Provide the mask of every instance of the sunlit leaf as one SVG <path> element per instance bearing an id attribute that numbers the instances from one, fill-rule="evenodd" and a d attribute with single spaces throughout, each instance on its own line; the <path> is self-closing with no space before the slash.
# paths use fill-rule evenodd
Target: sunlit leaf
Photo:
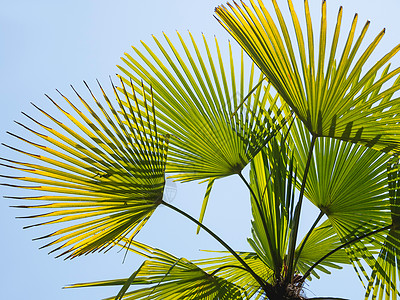
<path id="1" fill-rule="evenodd" d="M 253 64 L 246 64 L 242 53 L 236 57 L 229 43 L 227 51 L 222 51 L 216 39 L 212 48 L 204 37 L 202 45 L 197 43 L 190 33 L 190 41 L 186 43 L 178 32 L 177 43 L 164 34 L 165 44 L 153 36 L 155 44 L 150 47 L 142 41 L 142 49 L 133 46 L 134 55 L 125 52 L 124 65 L 119 67 L 126 77 L 125 82 L 132 81 L 136 89 L 140 89 L 142 80 L 152 86 L 160 128 L 171 135 L 170 148 L 167 172 L 176 173 L 173 177 L 183 181 L 214 178 L 215 179 L 239 173 L 262 148 L 280 127 L 285 120 L 280 110 L 276 108 L 277 97 L 272 97 L 269 83 L 258 84 L 263 80 L 263 75 L 255 69 Z M 247 97 L 246 103 L 237 110 L 242 100 Z"/>
<path id="2" fill-rule="evenodd" d="M 243 268 L 234 256 L 226 252 L 218 251 L 219 252 L 211 251 L 207 251 L 220 254 L 221 256 L 197 260 L 192 261 L 197 265 L 200 266 L 208 273 L 212 272 L 216 275 L 233 283 L 245 290 L 248 297 L 250 298 L 254 296 L 255 299 L 262 298 L 263 293 L 258 283 L 251 274 Z M 260 259 L 256 253 L 252 252 L 237 252 L 240 256 L 249 266 L 257 274 L 266 281 L 272 283 L 273 281 L 273 270 L 266 266 L 264 262 Z"/>
<path id="3" fill-rule="evenodd" d="M 158 134 L 154 113 L 152 121 L 134 113 L 132 107 L 139 108 L 137 99 L 131 100 L 123 95 L 115 93 L 116 102 L 121 110 L 118 112 L 109 98 L 104 94 L 106 108 L 93 96 L 94 104 L 90 104 L 77 94 L 83 105 L 83 110 L 67 98 L 63 97 L 74 113 L 69 112 L 61 106 L 60 101 L 51 100 L 61 117 L 66 117 L 65 124 L 38 107 L 48 125 L 28 116 L 32 124 L 19 124 L 25 128 L 27 133 L 33 133 L 36 139 L 42 140 L 43 144 L 32 141 L 24 136 L 13 135 L 23 142 L 18 148 L 8 147 L 28 157 L 34 158 L 39 163 L 16 161 L 2 158 L 2 165 L 25 172 L 26 176 L 6 177 L 29 183 L 25 185 L 6 184 L 28 190 L 30 195 L 23 197 L 12 197 L 28 203 L 16 207 L 46 210 L 47 212 L 27 217 L 35 219 L 47 218 L 49 220 L 28 227 L 61 223 L 65 226 L 41 238 L 54 238 L 47 246 L 58 246 L 51 251 L 61 251 L 60 256 L 65 254 L 70 258 L 96 251 L 106 250 L 126 236 L 131 240 L 144 225 L 162 200 L 165 181 L 165 173 L 168 139 Z M 27 143 L 37 149 L 34 154 L 23 150 Z M 143 104 L 145 108 L 153 108 L 153 102 Z M 34 126 L 38 127 L 42 132 L 34 130 Z M 35 196 L 35 190 L 41 194 Z M 128 108 L 121 104 L 128 103 Z"/>
<path id="4" fill-rule="evenodd" d="M 400 151 L 400 137 L 398 133 L 400 128 L 400 98 L 393 96 L 400 89 L 399 78 L 400 68 L 389 69 L 389 61 L 400 49 L 399 44 L 378 60 L 372 61 L 373 55 L 384 34 L 384 29 L 368 44 L 364 42 L 370 22 L 366 23 L 356 35 L 357 15 L 353 19 L 348 35 L 343 37 L 346 41 L 340 54 L 339 46 L 341 39 L 342 8 L 340 8 L 331 42 L 327 36 L 328 29 L 326 10 L 326 1 L 323 0 L 318 43 L 315 42 L 314 31 L 309 8 L 308 1 L 304 1 L 305 27 L 300 23 L 291 0 L 287 1 L 291 18 L 285 16 L 281 11 L 276 1 L 272 0 L 275 16 L 271 15 L 261 0 L 250 0 L 250 6 L 236 4 L 215 8 L 220 22 L 249 55 L 277 90 L 282 98 L 315 137 L 331 137 L 364 145 L 385 152 L 394 153 Z"/>
<path id="5" fill-rule="evenodd" d="M 191 262 L 184 258 L 178 258 L 164 251 L 133 241 L 129 245 L 129 250 L 142 255 L 146 257 L 147 259 L 138 270 L 133 273 L 131 280 L 127 279 L 108 280 L 104 281 L 71 285 L 70 287 L 78 287 L 123 285 L 129 280 L 131 286 L 135 286 L 140 285 L 135 290 L 125 292 L 121 299 L 127 300 L 132 299 L 194 299 L 198 300 L 229 299 L 249 299 L 244 289 L 233 283 L 198 267 L 195 263 Z M 115 298 L 111 296 L 110 300 Z"/>

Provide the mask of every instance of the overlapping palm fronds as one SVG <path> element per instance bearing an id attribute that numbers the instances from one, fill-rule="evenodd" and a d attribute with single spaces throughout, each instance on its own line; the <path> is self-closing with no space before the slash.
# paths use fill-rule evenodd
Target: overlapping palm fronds
<path id="1" fill-rule="evenodd" d="M 230 10 L 222 6 L 215 9 L 221 23 L 246 51 L 278 91 L 283 99 L 295 113 L 311 134 L 307 133 L 302 129 L 295 134 L 293 150 L 297 151 L 296 158 L 299 163 L 299 179 L 305 186 L 304 193 L 328 218 L 343 243 L 349 243 L 348 253 L 353 261 L 368 278 L 358 258 L 363 257 L 372 268 L 378 263 L 366 245 L 380 244 L 373 239 L 383 240 L 386 235 L 383 231 L 390 223 L 385 174 L 385 166 L 389 156 L 363 147 L 316 137 L 330 137 L 359 144 L 392 154 L 399 151 L 399 109 L 400 99 L 393 96 L 400 89 L 398 76 L 400 68 L 390 69 L 389 61 L 400 50 L 400 46 L 396 46 L 378 61 L 370 63 L 369 60 L 383 36 L 384 30 L 361 52 L 363 42 L 369 26 L 368 21 L 357 38 L 355 34 L 358 16 L 355 16 L 341 54 L 337 55 L 341 28 L 342 9 L 339 10 L 336 26 L 330 45 L 327 45 L 326 1 L 323 1 L 319 40 L 319 44 L 314 46 L 313 28 L 307 0 L 304 2 L 306 27 L 304 32 L 294 9 L 292 1 L 288 0 L 289 10 L 294 34 L 290 33 L 287 20 L 283 15 L 276 1 L 272 1 L 278 23 L 276 23 L 262 2 L 250 0 L 251 8 L 243 4 L 230 5 Z M 383 276 L 385 271 L 381 268 L 374 271 Z M 313 156 L 306 149 L 312 149 L 316 141 Z M 373 237 L 368 233 L 377 232 Z M 310 170 L 307 162 L 310 157 Z M 327 46 L 331 47 L 328 53 Z"/>
<path id="2" fill-rule="evenodd" d="M 253 223 L 253 239 L 249 240 L 252 247 L 265 265 L 273 271 L 272 280 L 279 281 L 285 278 L 285 269 L 288 263 L 287 256 L 289 249 L 289 237 L 294 220 L 295 190 L 297 170 L 294 170 L 294 156 L 290 159 L 291 154 L 285 145 L 286 137 L 282 136 L 280 142 L 275 138 L 258 154 L 251 164 L 251 186 L 254 193 L 252 199 Z M 295 268 L 300 274 L 305 273 L 309 267 L 319 259 L 341 244 L 338 236 L 329 223 L 324 223 L 312 232 L 303 245 L 298 245 L 295 254 L 297 264 Z M 338 264 L 349 263 L 346 253 L 342 250 L 331 256 L 319 265 L 317 269 L 324 272 L 329 272 L 325 267 L 340 268 Z M 317 272 L 312 272 L 312 275 L 318 277 Z"/>
<path id="3" fill-rule="evenodd" d="M 13 134 L 16 138 L 37 148 L 37 153 L 30 153 L 8 145 L 8 147 L 38 161 L 38 164 L 32 162 L 14 161 L 2 158 L 2 165 L 22 171 L 27 175 L 10 178 L 29 183 L 28 185 L 12 185 L 28 190 L 30 195 L 23 197 L 11 197 L 36 204 L 25 204 L 18 207 L 46 210 L 46 213 L 30 216 L 28 218 L 47 218 L 48 221 L 26 227 L 64 223 L 64 227 L 42 238 L 54 238 L 47 246 L 58 246 L 52 251 L 61 251 L 61 255 L 71 258 L 92 252 L 106 250 L 126 236 L 131 240 L 144 225 L 162 200 L 165 180 L 165 169 L 168 146 L 168 137 L 160 135 L 157 129 L 153 103 L 144 102 L 141 108 L 136 98 L 130 100 L 126 95 L 127 91 L 119 95 L 114 88 L 116 98 L 120 111 L 115 106 L 101 88 L 108 110 L 92 95 L 96 105 L 92 106 L 76 93 L 85 109 L 81 110 L 67 98 L 63 97 L 75 114 L 67 112 L 58 101 L 50 99 L 67 122 L 60 121 L 41 108 L 36 108 L 55 126 L 47 125 L 27 116 L 42 132 L 32 130 L 32 124 L 26 125 L 18 123 L 44 143 L 34 142 L 27 138 Z M 146 110 L 148 116 L 153 115 L 152 119 L 141 116 L 140 109 Z M 33 191 L 39 191 L 40 195 L 34 195 Z"/>
<path id="4" fill-rule="evenodd" d="M 387 184 L 386 166 L 389 156 L 381 152 L 366 147 L 328 138 L 321 138 L 316 141 L 304 194 L 327 218 L 343 244 L 360 237 L 360 240 L 350 243 L 345 249 L 357 272 L 361 273 L 360 278 L 365 277 L 368 281 L 370 276 L 359 259 L 361 258 L 372 268 L 377 264 L 374 255 L 381 247 L 385 235 L 381 232 L 363 239 L 362 236 L 391 224 Z M 290 131 L 289 143 L 298 164 L 299 174 L 299 186 L 301 181 L 307 158 L 307 151 L 312 137 L 301 122 L 295 122 Z"/>
<path id="5" fill-rule="evenodd" d="M 376 263 L 374 254 L 382 245 L 382 231 L 363 239 L 362 236 L 383 228 L 391 224 L 390 218 L 386 174 L 386 164 L 388 160 L 388 156 L 374 150 L 362 146 L 323 138 L 317 141 L 315 155 L 315 170 L 310 170 L 308 185 L 310 193 L 309 199 L 323 211 L 344 244 L 358 237 L 361 239 L 349 245 L 346 250 L 356 269 L 368 280 L 369 276 L 360 261 L 360 257 L 372 268 Z"/>
<path id="6" fill-rule="evenodd" d="M 115 297 L 108 298 L 109 300 L 114 299 L 136 299 L 174 299 L 178 300 L 185 299 L 210 300 L 249 299 L 246 290 L 235 284 L 214 274 L 207 272 L 185 258 L 178 258 L 166 252 L 143 244 L 135 241 L 129 242 L 129 250 L 144 256 L 147 260 L 142 264 L 138 270 L 134 272 L 130 278 L 88 283 L 76 284 L 69 287 L 108 286 L 122 286 L 120 293 Z M 140 287 L 133 291 L 128 291 L 129 287 L 138 285 L 145 287 Z"/>
<path id="7" fill-rule="evenodd" d="M 253 238 L 249 240 L 251 246 L 265 264 L 274 271 L 274 280 L 280 280 L 284 266 L 284 262 L 288 247 L 288 243 L 295 202 L 294 197 L 296 174 L 293 163 L 287 151 L 283 139 L 279 144 L 275 137 L 256 157 L 251 164 L 251 187 L 253 192 L 251 201 L 253 218 L 252 225 L 252 232 Z"/>
<path id="8" fill-rule="evenodd" d="M 398 159 L 393 159 L 388 162 L 387 170 L 390 205 L 391 227 L 382 240 L 384 241 L 377 259 L 373 266 L 373 271 L 370 278 L 366 293 L 366 298 L 379 299 L 396 299 L 400 296 L 400 292 L 398 289 L 398 277 L 400 273 L 400 230 L 400 173 Z"/>
<path id="9" fill-rule="evenodd" d="M 276 1 L 272 0 L 278 24 L 261 1 L 250 0 L 251 8 L 244 4 L 229 5 L 229 9 L 223 5 L 215 9 L 220 22 L 245 50 L 274 86 L 285 101 L 315 137 L 321 136 L 330 137 L 361 144 L 390 153 L 398 152 L 400 148 L 399 122 L 400 118 L 400 99 L 392 97 L 400 88 L 399 77 L 395 78 L 400 72 L 400 67 L 390 70 L 389 61 L 400 49 L 399 44 L 376 62 L 369 61 L 384 34 L 383 29 L 369 45 L 364 46 L 365 50 L 361 50 L 370 22 L 368 21 L 356 38 L 357 14 L 355 16 L 340 55 L 338 48 L 342 19 L 342 9 L 340 8 L 332 40 L 328 44 L 327 28 L 326 1 L 323 1 L 318 45 L 314 41 L 314 33 L 308 3 L 304 1 L 306 28 L 303 30 L 291 0 L 287 0 L 291 18 L 286 18 L 282 13 Z M 293 28 L 288 27 L 289 22 L 293 24 Z M 289 33 L 293 30 L 294 34 Z"/>
<path id="10" fill-rule="evenodd" d="M 245 290 L 248 297 L 250 300 L 254 296 L 256 300 L 263 297 L 263 292 L 257 281 L 244 269 L 234 256 L 225 251 L 206 251 L 220 254 L 220 256 L 192 261 L 197 265 L 202 267 L 204 271 L 214 274 L 235 284 Z M 271 283 L 273 278 L 273 270 L 269 267 L 260 259 L 256 253 L 252 252 L 237 252 L 240 257 L 248 264 L 250 268 L 264 280 Z"/>
<path id="11" fill-rule="evenodd" d="M 29 191 L 29 196 L 12 196 L 15 200 L 25 202 L 19 208 L 44 209 L 44 213 L 26 217 L 45 221 L 28 226 L 55 225 L 55 231 L 41 238 L 53 239 L 44 246 L 70 258 L 98 251 L 106 251 L 117 244 L 148 259 L 128 278 L 76 284 L 70 287 L 107 286 L 122 286 L 117 296 L 109 299 L 279 299 L 302 299 L 305 279 L 319 278 L 319 272 L 331 273 L 329 269 L 352 263 L 361 280 L 367 279 L 365 299 L 395 299 L 400 295 L 397 278 L 400 273 L 400 174 L 398 162 L 391 161 L 389 155 L 398 155 L 400 148 L 400 100 L 397 96 L 400 86 L 400 68 L 391 68 L 390 61 L 400 49 L 399 44 L 376 62 L 370 62 L 384 34 L 384 29 L 369 44 L 364 42 L 369 26 L 369 21 L 357 32 L 358 15 L 354 17 L 349 33 L 342 39 L 342 7 L 339 11 L 332 37 L 328 37 L 326 2 L 323 0 L 318 43 L 315 42 L 308 0 L 304 0 L 305 22 L 302 26 L 292 0 L 288 0 L 288 19 L 275 1 L 271 0 L 274 14 L 270 14 L 261 0 L 250 0 L 251 6 L 236 4 L 215 8 L 219 21 L 242 47 L 239 64 L 235 64 L 235 51 L 228 42 L 225 56 L 216 39 L 213 48 L 203 35 L 201 46 L 190 33 L 187 43 L 178 32 L 175 41 L 164 34 L 165 42 L 153 37 L 154 48 L 142 42 L 142 49 L 133 47 L 134 54 L 125 53 L 119 87 L 112 86 L 116 101 L 115 105 L 101 88 L 105 106 L 90 92 L 94 106 L 76 93 L 81 103 L 76 104 L 61 94 L 72 113 L 57 101 L 49 99 L 66 122 L 60 120 L 47 110 L 36 108 L 52 125 L 43 123 L 27 115 L 31 123 L 17 123 L 40 141 L 20 135 L 10 133 L 35 151 L 5 145 L 25 157 L 28 161 L 0 158 L 1 165 L 23 174 L 14 176 L 2 175 L 6 184 Z M 217 257 L 191 261 L 140 243 L 133 239 L 161 203 L 191 220 L 206 231 L 229 251 Z M 249 189 L 252 209 L 252 237 L 248 241 L 254 252 L 236 252 L 202 222 L 215 179 L 238 174 Z M 200 180 L 208 182 L 199 221 L 163 199 L 166 172 L 181 182 Z M 299 231 L 304 197 L 321 211 L 307 234 L 300 242 Z M 250 163 L 250 184 L 246 180 L 241 171 Z M 253 62 L 247 65 L 243 52 L 247 52 Z M 287 123 L 293 112 L 297 118 Z M 366 266 L 373 270 L 368 274 Z"/>
<path id="12" fill-rule="evenodd" d="M 201 180 L 208 180 L 208 186 L 199 220 L 203 220 L 210 193 L 215 179 L 239 173 L 271 138 L 286 120 L 277 105 L 278 96 L 271 96 L 271 85 L 263 81 L 263 75 L 256 71 L 253 64 L 246 70 L 242 51 L 240 66 L 235 66 L 233 52 L 229 43 L 229 53 L 224 56 L 216 39 L 215 44 L 216 58 L 213 58 L 213 51 L 203 35 L 203 47 L 199 47 L 190 33 L 190 44 L 188 45 L 178 32 L 179 43 L 176 47 L 164 33 L 167 45 L 163 45 L 156 37 L 152 37 L 159 51 L 152 50 L 149 46 L 142 42 L 144 50 L 133 47 L 136 56 L 126 53 L 122 59 L 126 65 L 118 67 L 128 78 L 123 82 L 133 82 L 136 89 L 140 89 L 142 80 L 152 86 L 159 122 L 159 128 L 171 134 L 170 152 L 166 172 L 175 173 L 172 177 L 182 181 Z M 229 64 L 228 69 L 224 64 Z M 241 105 L 245 99 L 245 104 Z M 225 61 L 226 56 L 229 60 Z"/>
<path id="13" fill-rule="evenodd" d="M 299 274 L 303 274 L 317 261 L 332 250 L 341 245 L 339 238 L 328 221 L 326 221 L 313 231 L 309 237 L 304 247 L 297 245 L 296 256 L 299 252 L 299 249 L 302 248 L 301 254 L 297 261 L 296 269 Z M 219 276 L 232 282 L 245 289 L 249 297 L 254 296 L 261 296 L 263 293 L 257 294 L 260 288 L 254 279 L 246 270 L 240 269 L 241 266 L 233 256 L 225 251 L 216 253 L 226 254 L 222 256 L 192 261 L 198 266 L 202 266 L 205 271 L 210 272 L 215 272 Z M 276 280 L 273 269 L 265 263 L 265 259 L 263 260 L 254 252 L 238 252 L 239 254 L 253 270 L 265 280 L 272 283 Z M 329 268 L 340 269 L 342 264 L 349 264 L 350 262 L 345 251 L 341 250 L 331 255 L 312 270 L 310 275 L 319 279 L 318 271 L 330 274 Z M 282 266 L 282 273 L 285 268 Z"/>

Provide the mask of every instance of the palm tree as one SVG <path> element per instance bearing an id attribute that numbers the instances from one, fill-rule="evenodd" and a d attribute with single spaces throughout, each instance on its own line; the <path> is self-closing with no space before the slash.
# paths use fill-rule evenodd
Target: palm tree
<path id="1" fill-rule="evenodd" d="M 1 158 L 3 166 L 21 171 L 22 176 L 2 176 L 25 183 L 7 185 L 29 190 L 29 196 L 15 198 L 28 203 L 18 207 L 47 210 L 30 218 L 46 220 L 27 227 L 60 223 L 64 226 L 41 238 L 51 240 L 44 245 L 64 258 L 73 258 L 117 246 L 145 257 L 145 261 L 129 278 L 77 284 L 70 287 L 105 286 L 122 286 L 115 299 L 304 299 L 304 283 L 343 264 L 352 264 L 366 288 L 365 299 L 395 299 L 400 293 L 397 280 L 400 240 L 399 194 L 400 172 L 397 154 L 400 149 L 400 99 L 395 96 L 400 87 L 400 68 L 391 69 L 390 60 L 400 49 L 396 47 L 374 63 L 370 62 L 384 30 L 368 45 L 363 44 L 369 25 L 368 21 L 356 38 L 357 14 L 354 19 L 339 56 L 342 8 L 339 12 L 331 41 L 327 33 L 326 1 L 322 3 L 319 38 L 316 46 L 308 2 L 304 1 L 305 31 L 300 22 L 292 2 L 288 0 L 291 20 L 285 19 L 276 1 L 272 0 L 275 16 L 271 14 L 261 1 L 250 0 L 250 6 L 236 4 L 216 8 L 217 19 L 242 47 L 238 55 L 228 43 L 228 54 L 222 53 L 217 39 L 211 43 L 204 38 L 199 44 L 189 32 L 188 42 L 178 33 L 176 43 L 165 34 L 163 40 L 154 37 L 155 48 L 142 43 L 142 50 L 133 46 L 133 54 L 125 53 L 116 85 L 112 82 L 113 96 L 107 95 L 99 83 L 103 101 L 88 87 L 92 100 L 86 100 L 76 92 L 76 102 L 60 94 L 60 100 L 49 99 L 63 120 L 46 110 L 36 107 L 47 122 L 28 116 L 29 124 L 18 123 L 39 141 L 11 133 L 34 152 L 10 145 L 6 146 L 22 154 L 28 161 Z M 135 237 L 161 204 L 195 223 L 227 249 L 212 258 L 189 261 L 139 242 Z M 252 236 L 248 240 L 252 251 L 242 252 L 236 251 L 204 224 L 203 220 L 213 186 L 220 178 L 238 175 L 249 191 L 252 214 Z M 199 217 L 195 218 L 163 199 L 166 176 L 181 182 L 207 181 L 207 189 Z M 320 212 L 307 234 L 301 238 L 299 232 L 304 197 L 310 200 Z M 243 171 L 250 164 L 249 182 Z M 244 52 L 251 58 L 251 64 L 247 61 Z"/>

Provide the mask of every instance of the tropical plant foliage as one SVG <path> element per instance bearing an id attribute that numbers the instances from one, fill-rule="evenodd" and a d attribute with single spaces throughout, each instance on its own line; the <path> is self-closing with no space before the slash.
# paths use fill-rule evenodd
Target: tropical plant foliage
<path id="1" fill-rule="evenodd" d="M 367 65 L 368 58 L 373 54 L 385 31 L 381 31 L 362 53 L 360 49 L 370 24 L 369 20 L 361 30 L 359 36 L 355 38 L 356 27 L 358 18 L 356 13 L 341 54 L 337 57 L 338 45 L 341 27 L 342 9 L 339 10 L 330 50 L 327 50 L 327 28 L 326 1 L 323 1 L 318 46 L 314 41 L 314 33 L 309 8 L 308 1 L 304 1 L 306 28 L 304 33 L 291 0 L 288 3 L 295 34 L 291 37 L 288 28 L 290 20 L 285 20 L 276 1 L 272 1 L 278 21 L 276 24 L 262 2 L 250 0 L 252 9 L 245 5 L 230 5 L 231 11 L 222 6 L 215 9 L 221 23 L 238 42 L 271 82 L 285 101 L 314 136 L 326 136 L 362 144 L 387 152 L 398 152 L 399 141 L 397 135 L 397 106 L 400 100 L 391 97 L 398 88 L 398 81 L 389 87 L 383 85 L 399 74 L 400 68 L 389 71 L 388 61 L 400 50 L 399 44 L 374 64 Z"/>
<path id="2" fill-rule="evenodd" d="M 84 284 L 78 284 L 74 287 L 102 286 L 123 285 L 127 288 L 131 285 L 139 285 L 146 286 L 133 291 L 118 295 L 116 299 L 212 299 L 246 299 L 248 296 L 245 290 L 232 282 L 201 269 L 200 267 L 184 258 L 178 258 L 164 251 L 150 247 L 132 240 L 129 244 L 129 250 L 144 256 L 146 260 L 137 271 L 134 272 L 130 278 L 117 280 Z M 115 299 L 113 297 L 108 299 Z"/>
<path id="3" fill-rule="evenodd" d="M 128 278 L 72 285 L 71 287 L 106 286 L 122 286 L 114 299 L 305 299 L 304 283 L 345 264 L 352 264 L 366 288 L 365 299 L 395 299 L 400 293 L 398 278 L 400 271 L 400 173 L 397 155 L 400 149 L 400 100 L 396 93 L 400 88 L 400 67 L 391 68 L 390 60 L 400 49 L 398 45 L 375 62 L 371 61 L 385 32 L 380 32 L 369 44 L 365 44 L 369 21 L 356 36 L 357 14 L 340 50 L 342 14 L 340 7 L 332 37 L 328 38 L 327 5 L 323 0 L 318 38 L 316 42 L 308 1 L 304 2 L 305 25 L 303 26 L 291 0 L 287 1 L 289 9 L 287 18 L 276 1 L 272 0 L 272 14 L 261 1 L 250 0 L 250 7 L 245 3 L 216 7 L 216 17 L 242 48 L 238 55 L 228 42 L 226 55 L 216 38 L 212 45 L 203 37 L 201 44 L 189 33 L 188 43 L 178 32 L 175 41 L 164 34 L 164 42 L 153 36 L 154 46 L 133 47 L 133 54 L 125 53 L 118 87 L 112 86 L 114 101 L 100 88 L 104 100 L 100 101 L 88 87 L 93 101 L 89 102 L 76 93 L 77 103 L 60 94 L 69 111 L 57 100 L 49 99 L 66 122 L 38 107 L 48 124 L 27 116 L 39 130 L 34 130 L 31 125 L 18 123 L 42 142 L 11 133 L 28 148 L 36 149 L 33 153 L 21 147 L 7 146 L 23 155 L 27 160 L 15 161 L 2 157 L 2 165 L 25 174 L 20 176 L 1 175 L 6 180 L 28 183 L 4 183 L 28 191 L 30 195 L 10 197 L 28 203 L 17 207 L 47 210 L 30 218 L 48 218 L 43 222 L 28 226 L 68 224 L 43 237 L 53 239 L 44 246 L 55 246 L 51 251 L 70 258 L 97 251 L 105 251 L 116 245 L 147 258 Z M 138 242 L 135 237 L 159 205 L 168 207 L 191 220 L 217 240 L 228 251 L 216 252 L 214 257 L 190 261 Z M 235 251 L 202 222 L 213 185 L 219 178 L 238 175 L 248 189 L 253 219 L 248 251 Z M 204 181 L 208 184 L 199 220 L 162 199 L 167 175 L 178 181 Z M 304 199 L 308 199 L 320 212 L 305 237 L 298 236 Z M 249 182 L 242 171 L 250 165 Z"/>
<path id="4" fill-rule="evenodd" d="M 76 113 L 76 117 L 66 111 L 54 100 L 49 99 L 76 127 L 62 123 L 43 110 L 37 107 L 59 130 L 54 129 L 31 118 L 31 120 L 51 135 L 35 131 L 28 125 L 19 124 L 53 146 L 53 148 L 32 142 L 20 136 L 15 137 L 42 150 L 43 155 L 28 152 L 10 147 L 15 150 L 39 160 L 41 164 L 27 163 L 3 159 L 7 164 L 2 165 L 26 172 L 35 177 L 13 177 L 17 179 L 34 185 L 17 185 L 16 187 L 40 191 L 46 195 L 19 197 L 17 199 L 38 200 L 52 203 L 48 204 L 17 206 L 21 207 L 47 209 L 47 213 L 30 216 L 30 218 L 46 217 L 52 220 L 30 226 L 72 221 L 78 222 L 41 238 L 57 238 L 45 246 L 62 244 L 51 251 L 64 250 L 60 255 L 68 254 L 70 258 L 91 252 L 105 250 L 111 247 L 128 234 L 133 238 L 146 222 L 162 200 L 165 180 L 165 166 L 167 158 L 168 138 L 158 134 L 155 119 L 144 118 L 140 113 L 137 98 L 133 101 L 126 97 L 129 109 L 124 109 L 120 95 L 116 97 L 121 109 L 120 114 L 112 105 L 108 97 L 104 94 L 104 98 L 111 111 L 109 113 L 93 95 L 94 101 L 105 117 L 105 121 L 92 109 L 90 105 L 77 94 L 88 111 L 84 113 L 65 97 L 63 97 Z M 145 102 L 143 107 L 148 115 L 154 112 L 154 106 Z M 90 113 L 94 121 L 87 118 Z"/>

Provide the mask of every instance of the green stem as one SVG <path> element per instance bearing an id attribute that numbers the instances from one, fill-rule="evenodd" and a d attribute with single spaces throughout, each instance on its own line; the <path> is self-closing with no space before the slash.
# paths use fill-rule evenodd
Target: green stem
<path id="1" fill-rule="evenodd" d="M 300 216 L 306 183 L 309 170 L 311 164 L 313 151 L 315 143 L 317 136 L 313 135 L 310 143 L 307 161 L 305 167 L 298 202 L 295 209 L 294 218 L 292 221 L 293 227 L 291 230 L 289 242 L 288 260 L 287 267 L 288 265 L 288 270 L 285 281 L 288 283 L 290 282 L 292 277 L 293 277 L 295 265 L 294 262 L 294 257 L 296 246 L 296 242 L 298 234 Z"/>
<path id="2" fill-rule="evenodd" d="M 323 217 L 324 213 L 321 211 L 313 224 L 305 237 L 301 244 L 297 255 L 295 259 L 294 265 L 297 265 L 298 260 L 303 249 L 308 239 L 315 228 L 319 222 L 322 217 Z"/>
<path id="3" fill-rule="evenodd" d="M 272 285 L 267 282 L 266 282 L 256 274 L 238 254 L 227 244 L 218 236 L 212 231 L 196 219 L 191 216 L 185 212 L 174 206 L 166 202 L 162 201 L 160 203 L 184 216 L 190 220 L 195 223 L 208 233 L 215 239 L 235 257 L 241 264 L 253 277 L 260 285 L 264 291 L 265 291 L 267 296 L 273 292 L 272 287 Z"/>
<path id="4" fill-rule="evenodd" d="M 393 224 L 381 228 L 373 231 L 356 238 L 353 239 L 339 246 L 328 253 L 321 258 L 310 267 L 304 274 L 302 278 L 303 282 L 311 273 L 314 268 L 320 263 L 328 257 L 336 252 L 353 243 L 370 236 L 378 233 L 392 228 Z"/>

